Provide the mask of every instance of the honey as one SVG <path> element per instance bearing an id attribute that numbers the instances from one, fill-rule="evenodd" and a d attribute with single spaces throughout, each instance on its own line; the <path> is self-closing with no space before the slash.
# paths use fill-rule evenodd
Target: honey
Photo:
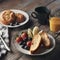
<path id="1" fill-rule="evenodd" d="M 54 32 L 58 32 L 60 29 L 60 18 L 58 17 L 52 17 L 52 19 L 51 17 L 49 21 L 50 23 L 50 31 Z"/>

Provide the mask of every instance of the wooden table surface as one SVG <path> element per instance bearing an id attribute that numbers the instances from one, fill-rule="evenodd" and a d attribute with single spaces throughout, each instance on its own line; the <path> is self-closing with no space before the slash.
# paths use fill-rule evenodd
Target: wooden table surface
<path id="1" fill-rule="evenodd" d="M 31 17 L 31 13 L 33 12 L 36 7 L 41 6 L 45 6 L 50 9 L 52 13 L 57 9 L 60 8 L 60 0 L 2 0 L 4 1 L 0 2 L 0 11 L 2 11 L 6 9 L 20 9 L 25 11 L 29 14 L 30 18 L 30 21 L 26 24 L 23 26 L 18 27 L 13 29 L 14 28 L 10 29 L 9 27 L 10 44 L 10 47 L 12 51 L 12 53 L 10 52 L 8 52 L 5 56 L 0 59 L 1 60 L 60 60 L 60 40 L 59 42 L 60 38 L 59 36 L 56 40 L 56 45 L 55 49 L 51 52 L 45 55 L 41 56 L 30 56 L 23 54 L 20 52 L 19 53 L 14 44 L 14 38 L 13 38 L 16 34 L 22 30 L 29 28 L 31 28 L 35 26 L 38 26 L 39 28 L 44 30 L 48 32 L 49 30 L 49 26 L 45 25 L 40 26 L 39 22 L 37 21 L 38 20 Z M 51 34 L 54 36 L 55 36 L 55 35 L 49 32 Z"/>

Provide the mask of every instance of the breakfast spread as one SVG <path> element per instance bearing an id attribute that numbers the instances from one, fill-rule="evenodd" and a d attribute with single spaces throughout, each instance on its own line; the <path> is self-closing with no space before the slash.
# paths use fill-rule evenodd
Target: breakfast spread
<path id="1" fill-rule="evenodd" d="M 29 28 L 27 31 L 23 31 L 16 39 L 16 41 L 19 45 L 20 43 L 21 48 L 25 49 L 30 51 L 31 54 L 33 54 L 37 51 L 39 50 L 40 52 L 40 48 L 42 44 L 46 49 L 49 49 L 50 45 L 51 46 L 50 42 L 51 44 L 49 37 L 47 33 L 43 31 L 39 31 L 39 27 L 36 26 L 32 29 Z"/>
<path id="2" fill-rule="evenodd" d="M 58 32 L 60 29 L 60 18 L 58 17 L 54 17 L 50 18 L 50 31 L 54 32 Z"/>
<path id="3" fill-rule="evenodd" d="M 51 45 L 51 41 L 49 37 L 48 33 L 42 30 L 40 30 L 38 26 L 35 26 L 33 29 L 29 28 L 27 29 L 29 30 L 23 31 L 22 31 L 18 37 L 16 37 L 15 41 L 21 48 L 30 52 L 30 54 L 39 54 L 42 49 L 46 49 L 46 50 L 50 49 Z M 20 13 L 16 13 L 12 10 L 5 10 L 1 12 L 0 15 L 0 23 L 2 24 L 14 26 L 14 25 L 18 25 L 26 20 L 26 18 L 24 14 Z M 50 20 L 50 30 L 54 32 L 59 31 L 60 27 L 59 29 L 60 24 L 59 26 L 60 23 L 59 22 L 60 18 L 56 17 L 52 17 Z M 27 17 L 28 17 L 28 16 L 27 15 Z M 56 23 L 55 24 L 55 22 L 56 22 Z M 44 51 L 43 50 L 43 52 L 44 52 Z"/>
<path id="4" fill-rule="evenodd" d="M 25 16 L 23 14 L 12 12 L 14 11 L 9 10 L 5 10 L 1 12 L 0 15 L 0 22 L 1 24 L 10 25 L 18 25 L 20 23 L 25 21 Z"/>

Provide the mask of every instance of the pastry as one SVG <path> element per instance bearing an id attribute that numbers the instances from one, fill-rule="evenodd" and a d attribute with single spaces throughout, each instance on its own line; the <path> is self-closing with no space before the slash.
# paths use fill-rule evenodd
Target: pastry
<path id="1" fill-rule="evenodd" d="M 47 33 L 43 31 L 39 32 L 39 34 L 40 34 L 42 39 L 42 43 L 43 43 L 45 47 L 49 48 L 50 46 L 50 40 Z"/>
<path id="2" fill-rule="evenodd" d="M 33 33 L 32 31 L 33 35 L 33 36 L 37 34 L 39 31 L 39 29 L 36 25 L 33 29 Z"/>
<path id="3" fill-rule="evenodd" d="M 41 45 L 41 36 L 38 34 L 34 36 L 32 40 L 32 42 L 30 48 L 30 52 L 31 54 L 36 52 L 39 48 Z"/>
<path id="4" fill-rule="evenodd" d="M 0 23 L 7 25 L 14 21 L 15 19 L 15 13 L 12 11 L 8 10 L 4 10 L 4 11 L 0 13 Z"/>
<path id="5" fill-rule="evenodd" d="M 19 23 L 23 22 L 25 20 L 25 16 L 19 13 L 14 14 L 16 15 L 16 21 Z"/>
<path id="6" fill-rule="evenodd" d="M 28 32 L 28 37 L 32 38 L 33 36 L 32 31 L 29 27 Z"/>

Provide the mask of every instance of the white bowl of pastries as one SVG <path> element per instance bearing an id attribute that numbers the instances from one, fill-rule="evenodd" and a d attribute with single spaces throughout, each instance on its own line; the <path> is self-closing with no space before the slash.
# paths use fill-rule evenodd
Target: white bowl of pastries
<path id="1" fill-rule="evenodd" d="M 29 21 L 29 15 L 25 12 L 21 10 L 11 9 L 7 10 L 5 10 L 1 12 L 0 13 L 0 24 L 1 24 L 8 27 L 12 28 L 24 25 L 25 24 Z"/>

